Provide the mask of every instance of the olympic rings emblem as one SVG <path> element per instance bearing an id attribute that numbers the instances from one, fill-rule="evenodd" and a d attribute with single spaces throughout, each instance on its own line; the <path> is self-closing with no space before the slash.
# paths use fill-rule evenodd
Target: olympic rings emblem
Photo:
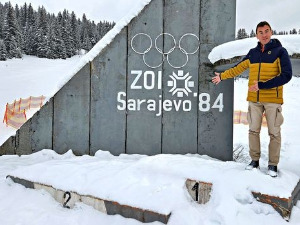
<path id="1" fill-rule="evenodd" d="M 157 68 L 161 66 L 165 60 L 166 60 L 171 67 L 178 69 L 183 67 L 186 66 L 189 60 L 189 55 L 193 55 L 194 54 L 199 50 L 200 42 L 199 38 L 194 34 L 192 33 L 187 33 L 181 36 L 178 43 L 178 47 L 174 36 L 169 33 L 162 33 L 157 36 L 154 41 L 154 48 L 153 45 L 153 41 L 151 37 L 148 34 L 144 33 L 137 33 L 132 37 L 131 42 L 131 47 L 134 52 L 140 55 L 143 55 L 143 61 L 145 65 L 151 68 Z M 181 65 L 173 65 L 170 61 L 170 55 L 175 49 L 179 49 L 184 55 L 185 53 L 185 62 Z M 162 55 L 162 61 L 156 65 L 151 65 L 147 62 L 146 61 L 146 54 L 150 52 L 151 49 L 155 49 L 158 53 Z M 145 38 L 149 40 L 149 47 L 144 50 L 137 50 L 134 46 L 134 42 L 137 37 L 147 37 Z M 162 50 L 158 45 L 158 39 L 163 38 L 164 34 L 166 37 L 170 37 L 173 43 L 171 48 L 165 51 Z M 188 39 L 186 38 L 192 39 L 193 37 L 197 41 L 196 48 L 189 52 L 182 47 L 183 40 Z"/>

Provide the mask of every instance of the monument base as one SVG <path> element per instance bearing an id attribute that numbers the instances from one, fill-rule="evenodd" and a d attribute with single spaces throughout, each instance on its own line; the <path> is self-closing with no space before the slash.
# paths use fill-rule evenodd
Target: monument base
<path id="1" fill-rule="evenodd" d="M 148 223 L 158 221 L 162 223 L 167 224 L 171 213 L 167 215 L 153 211 L 130 206 L 128 205 L 122 205 L 115 201 L 111 201 L 103 199 L 98 198 L 90 195 L 82 195 L 82 194 L 70 191 L 60 190 L 48 185 L 38 183 L 27 180 L 20 178 L 8 175 L 7 178 L 9 178 L 15 182 L 24 186 L 28 188 L 47 191 L 54 199 L 60 203 L 66 208 L 73 208 L 76 202 L 81 202 L 92 207 L 97 210 L 108 215 L 114 215 L 118 214 L 126 218 L 130 218 L 135 219 L 141 222 Z"/>

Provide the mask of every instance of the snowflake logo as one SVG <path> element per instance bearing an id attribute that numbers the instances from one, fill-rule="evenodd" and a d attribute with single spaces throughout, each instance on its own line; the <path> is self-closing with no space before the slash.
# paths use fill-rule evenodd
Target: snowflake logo
<path id="1" fill-rule="evenodd" d="M 190 90 L 191 87 L 194 87 L 194 81 L 190 81 L 190 79 L 193 77 L 188 74 L 187 72 L 184 76 L 184 71 L 179 69 L 177 75 L 174 71 L 172 75 L 169 75 L 172 80 L 169 80 L 167 84 L 168 87 L 172 87 L 170 91 L 168 92 L 172 92 L 172 96 L 173 95 L 177 94 L 177 97 L 183 97 L 184 95 L 184 93 L 187 97 L 189 93 L 193 91 Z"/>

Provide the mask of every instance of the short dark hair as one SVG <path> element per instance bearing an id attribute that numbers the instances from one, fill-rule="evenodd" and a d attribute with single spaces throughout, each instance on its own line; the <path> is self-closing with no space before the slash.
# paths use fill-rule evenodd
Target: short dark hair
<path id="1" fill-rule="evenodd" d="M 268 27 L 272 30 L 271 26 L 270 25 L 267 21 L 263 21 L 259 23 L 258 22 L 256 29 L 256 33 L 257 35 L 257 31 L 259 27 L 264 27 L 265 25 L 270 26 Z"/>

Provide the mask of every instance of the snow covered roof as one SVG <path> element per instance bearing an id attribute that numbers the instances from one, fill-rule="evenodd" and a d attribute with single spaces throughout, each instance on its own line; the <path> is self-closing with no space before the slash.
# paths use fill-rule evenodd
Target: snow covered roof
<path id="1" fill-rule="evenodd" d="M 213 48 L 208 57 L 211 63 L 214 63 L 222 59 L 231 59 L 235 57 L 242 56 L 246 55 L 250 49 L 255 47 L 257 44 L 257 39 L 258 38 L 254 37 L 253 38 L 249 38 L 238 40 L 233 41 L 222 44 L 214 48 Z M 290 56 L 297 53 L 300 54 L 300 35 L 273 35 L 272 38 L 274 38 L 278 39 L 287 50 Z"/>

